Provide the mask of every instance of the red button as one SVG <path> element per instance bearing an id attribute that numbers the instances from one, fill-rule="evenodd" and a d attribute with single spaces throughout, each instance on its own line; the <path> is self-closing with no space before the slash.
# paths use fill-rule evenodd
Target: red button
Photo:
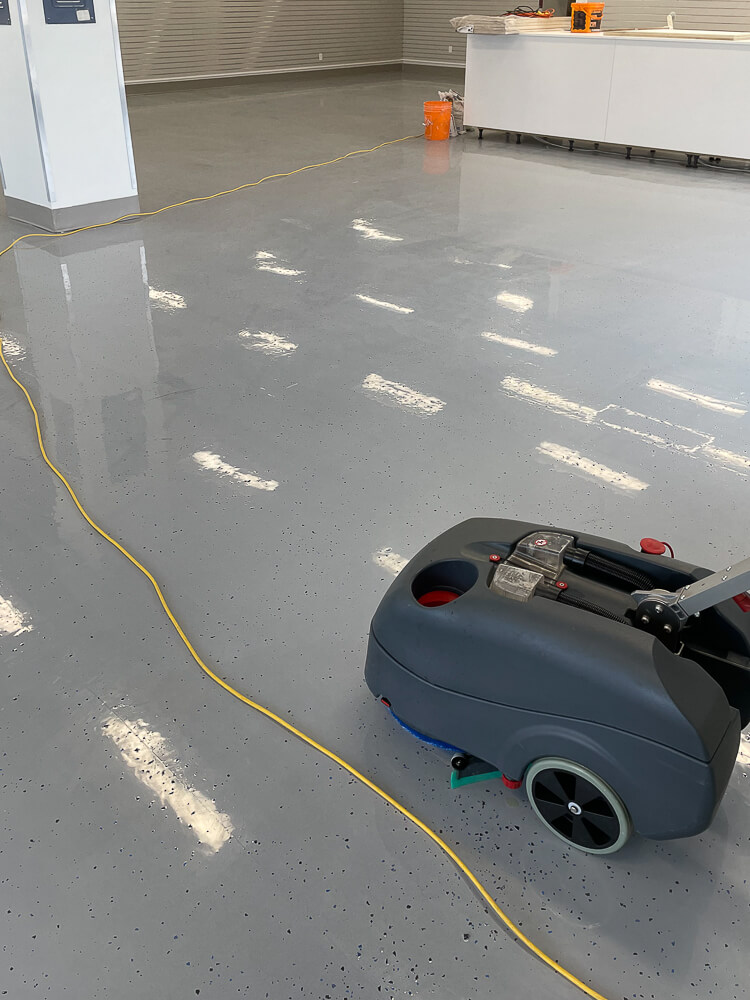
<path id="1" fill-rule="evenodd" d="M 653 538 L 643 538 L 640 542 L 641 551 L 648 554 L 659 555 L 663 555 L 666 551 L 666 544 Z"/>
<path id="2" fill-rule="evenodd" d="M 501 556 L 497 554 L 491 554 L 489 557 L 489 561 L 495 563 L 499 563 L 501 560 Z"/>

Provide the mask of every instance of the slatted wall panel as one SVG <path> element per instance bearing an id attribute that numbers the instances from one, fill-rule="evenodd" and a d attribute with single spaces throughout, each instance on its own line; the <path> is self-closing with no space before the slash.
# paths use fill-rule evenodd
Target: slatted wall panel
<path id="1" fill-rule="evenodd" d="M 229 76 L 289 70 L 399 62 L 402 56 L 403 30 L 403 0 L 116 0 L 125 75 L 128 83 Z"/>
<path id="2" fill-rule="evenodd" d="M 675 28 L 686 28 L 750 30 L 750 0 L 682 0 L 672 3 L 661 0 L 606 0 L 604 26 L 613 27 L 648 27 L 665 25 L 668 12 L 676 11 Z"/>
<path id="3" fill-rule="evenodd" d="M 449 23 L 452 17 L 470 14 L 495 15 L 502 13 L 510 7 L 515 6 L 517 2 L 503 3 L 472 0 L 404 0 L 404 62 L 446 65 L 464 65 L 466 56 L 466 37 L 455 32 Z M 452 45 L 453 52 L 448 51 Z"/>
<path id="4" fill-rule="evenodd" d="M 472 0 L 404 0 L 404 62 L 447 65 L 463 64 L 465 60 L 465 38 L 453 32 L 449 22 L 452 17 L 467 14 L 496 15 L 515 5 L 514 1 L 504 4 L 500 2 L 491 3 Z M 666 14 L 672 11 L 676 12 L 675 26 L 685 28 L 750 30 L 750 0 L 680 0 L 674 3 L 667 0 L 606 0 L 604 25 L 611 28 L 660 26 L 666 24 Z M 555 4 L 555 0 L 546 0 L 545 6 L 556 6 L 558 15 L 567 11 L 567 1 Z M 454 52 L 447 51 L 452 44 Z"/>

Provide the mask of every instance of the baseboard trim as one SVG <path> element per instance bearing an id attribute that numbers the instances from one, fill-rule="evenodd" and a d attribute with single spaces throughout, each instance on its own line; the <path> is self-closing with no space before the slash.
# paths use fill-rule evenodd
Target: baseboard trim
<path id="1" fill-rule="evenodd" d="M 309 79 L 311 75 L 341 77 L 348 74 L 356 76 L 371 70 L 378 70 L 398 72 L 415 72 L 421 69 L 455 70 L 459 74 L 465 73 L 465 63 L 451 63 L 399 59 L 358 63 L 300 67 L 227 74 L 158 78 L 126 81 L 126 90 L 133 94 L 216 87 L 229 86 L 266 80 L 282 83 L 296 79 Z"/>
<path id="2" fill-rule="evenodd" d="M 5 195 L 6 213 L 10 218 L 53 233 L 58 233 L 107 222 L 124 215 L 138 213 L 140 208 L 138 195 L 128 197 L 75 206 L 56 208 L 40 205 Z"/>
<path id="3" fill-rule="evenodd" d="M 402 60 L 398 59 L 328 65 L 316 65 L 224 74 L 217 74 L 126 80 L 127 90 L 139 91 L 143 88 L 168 88 L 188 84 L 196 87 L 230 85 L 267 77 L 295 77 L 301 75 L 333 73 L 337 74 L 348 71 L 358 71 L 376 68 L 383 69 L 393 67 L 394 71 L 401 68 Z"/>
<path id="4" fill-rule="evenodd" d="M 466 70 L 466 62 L 447 62 L 405 59 L 401 61 L 403 66 L 413 66 L 436 67 L 449 69 Z"/>

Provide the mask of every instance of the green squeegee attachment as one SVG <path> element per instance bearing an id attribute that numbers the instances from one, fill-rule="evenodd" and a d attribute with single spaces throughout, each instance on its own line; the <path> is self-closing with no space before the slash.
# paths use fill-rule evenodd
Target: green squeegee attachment
<path id="1" fill-rule="evenodd" d="M 450 784 L 452 789 L 456 789 L 472 783 L 502 778 L 502 772 L 493 768 L 493 766 L 483 761 L 476 759 L 472 759 L 462 770 L 451 769 L 451 775 Z"/>

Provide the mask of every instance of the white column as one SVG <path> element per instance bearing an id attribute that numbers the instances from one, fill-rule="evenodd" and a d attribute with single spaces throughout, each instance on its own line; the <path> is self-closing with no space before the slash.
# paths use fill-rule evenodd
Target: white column
<path id="1" fill-rule="evenodd" d="M 0 0 L 0 169 L 9 217 L 55 232 L 101 222 L 140 210 L 126 100 L 114 0 Z"/>

